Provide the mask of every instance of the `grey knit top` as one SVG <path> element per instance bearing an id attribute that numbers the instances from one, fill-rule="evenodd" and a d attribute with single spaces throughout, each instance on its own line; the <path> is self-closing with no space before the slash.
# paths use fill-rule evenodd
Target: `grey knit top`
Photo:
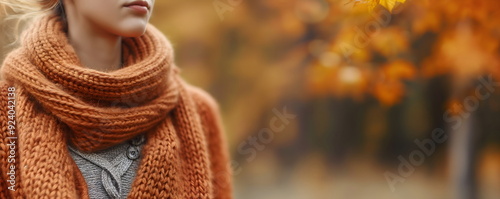
<path id="1" fill-rule="evenodd" d="M 100 199 L 109 198 L 111 199 L 126 198 L 131 189 L 131 186 L 136 174 L 139 164 L 141 158 L 140 154 L 145 141 L 145 136 L 140 136 L 132 140 L 120 144 L 111 148 L 94 153 L 86 153 L 79 151 L 69 145 L 70 152 L 72 157 L 79 168 L 85 180 L 88 187 L 89 195 L 91 199 Z"/>

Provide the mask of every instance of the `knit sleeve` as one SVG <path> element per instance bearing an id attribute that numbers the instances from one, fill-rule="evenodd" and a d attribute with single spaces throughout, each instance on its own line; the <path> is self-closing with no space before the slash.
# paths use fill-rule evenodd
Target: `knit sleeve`
<path id="1" fill-rule="evenodd" d="M 8 187 L 6 179 L 7 169 L 8 165 L 7 162 L 8 152 L 6 140 L 7 128 L 7 101 L 7 94 L 8 86 L 4 81 L 0 81 L 0 138 L 0 198 L 2 199 L 9 198 Z"/>
<path id="2" fill-rule="evenodd" d="M 199 88 L 191 87 L 193 98 L 197 105 L 202 124 L 205 130 L 205 134 L 208 144 L 212 176 L 212 180 L 214 198 L 219 199 L 232 199 L 232 186 L 231 181 L 232 175 L 229 160 L 229 155 L 226 141 L 221 122 L 219 108 L 215 100 L 207 93 Z"/>

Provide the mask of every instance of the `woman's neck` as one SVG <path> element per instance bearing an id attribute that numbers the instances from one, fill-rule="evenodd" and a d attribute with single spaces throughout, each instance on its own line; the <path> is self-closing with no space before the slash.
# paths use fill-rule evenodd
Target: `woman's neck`
<path id="1" fill-rule="evenodd" d="M 110 72 L 121 68 L 122 64 L 122 52 L 121 47 L 122 38 L 119 36 L 110 34 L 104 31 L 100 31 L 86 20 L 81 20 L 75 19 L 68 25 L 68 34 L 70 42 L 80 60 L 81 64 L 88 68 L 104 72 Z M 77 25 L 73 25 L 75 21 L 77 21 Z"/>

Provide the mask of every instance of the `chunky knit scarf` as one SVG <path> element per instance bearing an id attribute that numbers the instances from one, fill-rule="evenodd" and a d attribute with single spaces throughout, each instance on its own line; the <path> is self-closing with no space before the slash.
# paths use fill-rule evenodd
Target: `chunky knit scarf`
<path id="1" fill-rule="evenodd" d="M 178 77 L 178 71 L 173 62 L 173 53 L 171 45 L 161 33 L 152 26 L 148 26 L 145 35 L 135 38 L 124 38 L 123 43 L 123 68 L 109 73 L 96 71 L 82 66 L 68 40 L 61 23 L 56 16 L 45 16 L 35 22 L 23 36 L 21 42 L 21 47 L 11 53 L 3 64 L 2 73 L 4 80 L 16 88 L 16 127 L 18 138 L 16 191 L 8 194 L 28 198 L 89 198 L 85 182 L 68 151 L 68 143 L 81 151 L 93 152 L 113 146 L 144 133 L 147 135 L 147 143 L 142 153 L 143 157 L 130 193 L 129 198 L 228 198 L 227 177 L 220 178 L 221 173 L 225 174 L 223 158 L 211 157 L 211 154 L 225 154 L 217 150 L 224 148 L 219 146 L 210 146 L 208 134 L 198 110 L 197 102 L 193 96 L 190 87 Z M 226 188 L 216 189 L 218 179 L 224 181 Z M 3 178 L 8 178 L 5 174 L 6 168 L 1 168 Z M 3 167 L 7 165 L 2 156 Z M 215 164 L 220 169 L 214 172 Z M 217 181 L 214 175 L 219 175 Z"/>

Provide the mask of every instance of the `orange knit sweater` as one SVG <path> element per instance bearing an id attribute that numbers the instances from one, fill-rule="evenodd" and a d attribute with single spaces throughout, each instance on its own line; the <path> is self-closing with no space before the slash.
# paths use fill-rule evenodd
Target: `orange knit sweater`
<path id="1" fill-rule="evenodd" d="M 0 198 L 88 198 L 88 190 L 84 179 L 68 150 L 68 144 L 82 151 L 93 152 L 114 146 L 143 133 L 147 138 L 138 170 L 128 198 L 231 198 L 231 181 L 227 150 L 220 122 L 217 105 L 213 99 L 203 91 L 188 85 L 178 75 L 178 70 L 173 61 L 172 47 L 166 38 L 152 26 L 148 26 L 146 33 L 142 37 L 124 39 L 123 44 L 124 67 L 116 71 L 105 73 L 82 67 L 62 28 L 62 24 L 56 16 L 49 15 L 39 19 L 22 36 L 21 47 L 10 53 L 3 64 L 1 73 L 4 80 L 0 82 Z"/>

